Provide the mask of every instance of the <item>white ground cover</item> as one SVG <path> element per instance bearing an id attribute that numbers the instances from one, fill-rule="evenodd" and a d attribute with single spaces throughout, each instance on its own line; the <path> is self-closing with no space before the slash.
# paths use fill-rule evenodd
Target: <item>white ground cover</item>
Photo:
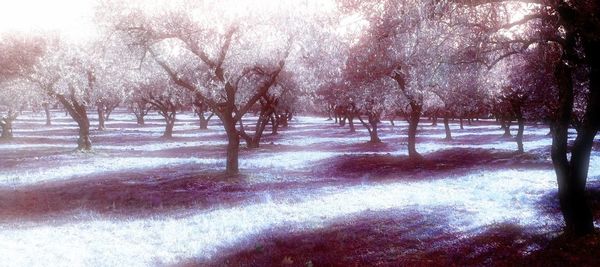
<path id="1" fill-rule="evenodd" d="M 242 242 L 246 242 L 272 228 L 284 228 L 293 231 L 303 231 L 324 227 L 339 217 L 351 217 L 365 211 L 384 211 L 392 209 L 415 208 L 426 214 L 439 207 L 457 211 L 445 224 L 452 230 L 468 234 L 494 223 L 510 222 L 526 226 L 538 227 L 542 231 L 559 224 L 556 220 L 539 212 L 536 206 L 543 195 L 556 189 L 556 184 L 551 170 L 508 170 L 490 171 L 480 170 L 465 175 L 436 180 L 361 185 L 338 188 L 328 187 L 309 197 L 300 196 L 303 201 L 297 202 L 280 199 L 228 208 L 219 208 L 181 218 L 160 217 L 149 219 L 114 220 L 90 218 L 57 225 L 0 226 L 0 263 L 9 266 L 44 266 L 49 264 L 63 266 L 140 266 L 172 264 L 189 259 L 214 257 L 222 250 Z M 600 170 L 593 169 L 592 175 L 600 175 Z"/>
<path id="2" fill-rule="evenodd" d="M 556 191 L 556 182 L 553 170 L 504 169 L 487 171 L 483 166 L 464 174 L 420 181 L 370 182 L 359 185 L 331 186 L 310 190 L 289 190 L 275 199 L 265 197 L 262 201 L 229 207 L 214 207 L 206 211 L 189 211 L 185 217 L 164 215 L 148 218 L 110 219 L 82 210 L 64 223 L 34 222 L 19 224 L 0 224 L 0 266 L 133 266 L 168 265 L 195 258 L 211 258 L 238 244 L 251 244 L 253 239 L 273 229 L 286 229 L 290 231 L 308 231 L 324 227 L 338 220 L 351 219 L 366 211 L 385 213 L 390 210 L 416 210 L 425 214 L 446 210 L 449 214 L 448 221 L 439 222 L 449 229 L 468 236 L 492 224 L 508 222 L 537 229 L 542 232 L 560 226 L 560 220 L 541 212 L 538 206 L 543 196 Z M 222 144 L 215 132 L 198 133 L 198 140 L 187 142 L 168 142 L 152 144 L 135 142 L 127 146 L 95 144 L 102 153 L 82 154 L 73 153 L 43 158 L 29 159 L 15 167 L 0 169 L 0 186 L 20 187 L 42 182 L 75 179 L 96 174 L 160 168 L 179 168 L 198 165 L 210 169 L 223 169 L 224 158 L 208 157 L 199 158 L 184 154 L 176 157 L 157 157 L 113 156 L 109 152 L 126 150 L 151 151 L 206 144 Z M 314 149 L 289 152 L 243 154 L 240 160 L 241 169 L 250 170 L 258 168 L 281 170 L 302 169 L 347 153 L 331 151 L 313 151 L 320 144 L 334 142 L 342 144 L 362 143 L 369 139 L 363 132 L 346 137 L 301 136 L 306 131 L 333 124 L 323 118 L 297 117 L 295 123 L 276 143 Z M 516 150 L 516 144 L 510 140 L 500 140 L 494 143 L 478 145 L 456 145 L 440 142 L 417 143 L 418 150 L 423 153 L 454 147 L 468 147 Z M 528 135 L 545 135 L 546 129 L 527 127 L 525 149 L 530 150 L 550 146 L 550 138 L 527 140 Z M 142 138 L 145 133 L 162 132 L 162 127 L 135 128 L 134 120 L 131 128 L 117 129 L 101 135 L 118 137 L 120 133 L 134 133 Z M 600 153 L 595 151 L 590 162 L 590 180 L 600 177 Z M 1 144 L 0 149 L 11 150 L 32 149 L 46 144 Z M 497 126 L 478 126 L 478 133 L 501 134 Z M 400 126 L 381 132 L 384 140 L 397 137 Z M 117 120 L 135 119 L 130 115 L 113 114 Z M 465 131 L 455 135 L 456 139 L 469 134 L 470 125 Z M 406 155 L 406 149 L 402 148 L 390 154 Z M 252 179 L 256 182 L 268 182 L 269 177 Z M 376 152 L 361 152 L 355 154 L 372 154 Z M 197 127 L 190 123 L 185 129 Z M 335 132 L 345 132 L 346 127 Z M 44 118 L 36 118 L 42 124 Z M 40 135 L 41 130 L 31 134 Z"/>

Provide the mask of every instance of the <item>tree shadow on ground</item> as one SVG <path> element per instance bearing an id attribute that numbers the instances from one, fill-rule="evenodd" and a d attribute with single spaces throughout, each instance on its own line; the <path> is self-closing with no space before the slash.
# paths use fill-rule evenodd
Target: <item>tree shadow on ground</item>
<path id="1" fill-rule="evenodd" d="M 329 163 L 324 164 L 324 168 L 333 174 L 337 174 L 346 175 L 351 177 L 360 176 L 367 174 L 374 176 L 383 177 L 390 175 L 398 176 L 404 174 L 411 174 L 423 172 L 430 174 L 481 167 L 492 168 L 513 168 L 517 167 L 526 168 L 542 168 L 546 169 L 552 167 L 551 163 L 533 154 L 521 153 L 499 150 L 460 148 L 455 148 L 436 152 L 424 155 L 422 159 L 414 159 L 407 156 L 379 155 L 346 155 L 334 159 Z"/>
<path id="2" fill-rule="evenodd" d="M 50 220 L 59 222 L 70 213 L 85 210 L 100 215 L 111 217 L 121 217 L 125 218 L 151 216 L 158 214 L 166 214 L 191 209 L 195 210 L 238 203 L 257 197 L 255 193 L 239 185 L 238 181 L 244 180 L 244 176 L 228 176 L 221 173 L 205 173 L 201 175 L 192 175 L 186 174 L 187 170 L 182 170 L 180 174 L 175 170 L 167 168 L 161 168 L 148 171 L 110 174 L 109 173 L 78 180 L 50 182 L 45 184 L 22 187 L 15 189 L 6 187 L 0 189 L 0 217 L 2 222 L 17 222 Z M 127 178 L 111 177 L 113 175 L 121 176 Z"/>
<path id="3" fill-rule="evenodd" d="M 528 261 L 527 256 L 533 249 L 544 246 L 548 241 L 544 236 L 534 236 L 520 226 L 512 224 L 499 224 L 490 226 L 467 235 L 449 229 L 448 224 L 447 209 L 442 209 L 427 213 L 416 211 L 386 211 L 385 215 L 368 211 L 349 221 L 340 221 L 323 229 L 307 232 L 282 232 L 264 235 L 238 246 L 229 254 L 222 255 L 212 260 L 193 259 L 182 262 L 180 266 L 406 266 L 508 266 Z"/>

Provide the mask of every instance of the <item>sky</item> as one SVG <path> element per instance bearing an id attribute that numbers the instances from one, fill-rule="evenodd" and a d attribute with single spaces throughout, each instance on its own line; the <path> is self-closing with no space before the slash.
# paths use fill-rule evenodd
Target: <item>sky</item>
<path id="1" fill-rule="evenodd" d="M 94 0 L 89 0 L 0 0 L 0 33 L 7 32 L 27 32 L 50 31 L 59 31 L 65 38 L 74 39 L 84 39 L 93 34 L 92 25 L 92 21 L 94 9 Z"/>

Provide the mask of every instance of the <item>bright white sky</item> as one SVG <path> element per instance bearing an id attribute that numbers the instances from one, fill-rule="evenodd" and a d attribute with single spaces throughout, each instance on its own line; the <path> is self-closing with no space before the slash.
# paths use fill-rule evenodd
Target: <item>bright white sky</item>
<path id="1" fill-rule="evenodd" d="M 36 31 L 60 31 L 66 38 L 75 39 L 80 39 L 88 37 L 95 32 L 92 30 L 92 24 L 94 0 L 0 0 L 0 32 L 15 31 L 35 32 Z"/>

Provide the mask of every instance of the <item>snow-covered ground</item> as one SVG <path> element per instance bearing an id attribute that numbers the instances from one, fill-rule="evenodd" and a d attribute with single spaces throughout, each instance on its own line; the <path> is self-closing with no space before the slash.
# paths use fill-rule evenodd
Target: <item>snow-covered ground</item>
<path id="1" fill-rule="evenodd" d="M 459 174 L 431 174 L 434 179 L 414 180 L 391 180 L 329 185 L 316 188 L 285 189 L 273 199 L 266 190 L 263 200 L 200 210 L 189 210 L 183 215 L 158 214 L 152 217 L 108 218 L 83 208 L 65 222 L 27 221 L 0 224 L 0 266 L 139 266 L 176 264 L 191 259 L 213 258 L 239 244 L 247 243 L 273 229 L 284 229 L 291 232 L 309 231 L 325 227 L 341 219 L 349 220 L 367 211 L 384 213 L 389 210 L 417 210 L 425 214 L 435 212 L 441 208 L 449 212 L 448 230 L 467 235 L 475 234 L 491 224 L 509 222 L 545 232 L 560 226 L 558 219 L 539 210 L 539 200 L 557 189 L 553 170 L 517 167 L 509 169 L 488 169 L 484 166 L 478 166 Z M 113 179 L 121 179 L 119 173 L 163 168 L 178 169 L 194 166 L 215 170 L 224 168 L 223 155 L 212 153 L 210 147 L 224 148 L 225 142 L 222 129 L 213 121 L 208 132 L 199 131 L 194 117 L 189 114 L 179 115 L 173 140 L 159 140 L 163 130 L 159 116 L 148 117 L 148 126 L 137 127 L 133 116 L 122 112 L 111 115 L 113 119 L 107 122 L 108 131 L 94 131 L 92 135 L 96 153 L 75 153 L 64 148 L 75 147 L 76 131 L 72 122 L 59 115 L 53 126 L 44 126 L 44 117 L 24 115 L 25 120 L 15 122 L 16 141 L 0 145 L 0 151 L 11 156 L 8 160 L 16 163 L 0 168 L 0 188 L 18 190 L 50 181 L 58 182 L 92 178 L 101 173 L 115 174 Z M 283 151 L 242 151 L 240 163 L 243 172 L 252 174 L 254 169 L 263 169 L 256 175 L 248 175 L 249 183 L 276 183 L 285 181 L 271 179 L 268 172 L 291 172 L 286 181 L 296 181 L 295 171 L 304 171 L 304 175 L 310 175 L 310 168 L 339 156 L 351 154 L 380 154 L 406 155 L 404 121 L 391 128 L 388 121 L 381 126 L 381 139 L 391 146 L 386 152 L 365 151 L 350 152 L 331 147 L 358 145 L 368 141 L 368 133 L 357 124 L 358 133 L 349 134 L 347 128 L 339 128 L 323 118 L 313 117 L 296 117 L 289 129 L 282 129 L 278 137 L 266 137 L 266 141 L 289 148 Z M 466 126 L 460 131 L 454 122 L 453 135 L 457 142 L 443 142 L 443 126 L 422 125 L 420 136 L 425 139 L 416 146 L 420 152 L 425 153 L 456 147 L 515 150 L 517 145 L 512 141 L 500 138 L 503 132 L 497 125 Z M 525 149 L 531 151 L 547 148 L 551 142 L 544 127 L 526 127 Z M 590 164 L 590 180 L 600 178 L 600 152 L 594 150 Z M 470 138 L 483 135 L 499 136 L 492 141 L 469 144 Z M 49 149 L 55 153 L 36 155 L 36 149 Z M 174 153 L 160 154 L 184 148 L 198 148 Z M 128 142 L 119 142 L 120 138 L 128 138 Z"/>

